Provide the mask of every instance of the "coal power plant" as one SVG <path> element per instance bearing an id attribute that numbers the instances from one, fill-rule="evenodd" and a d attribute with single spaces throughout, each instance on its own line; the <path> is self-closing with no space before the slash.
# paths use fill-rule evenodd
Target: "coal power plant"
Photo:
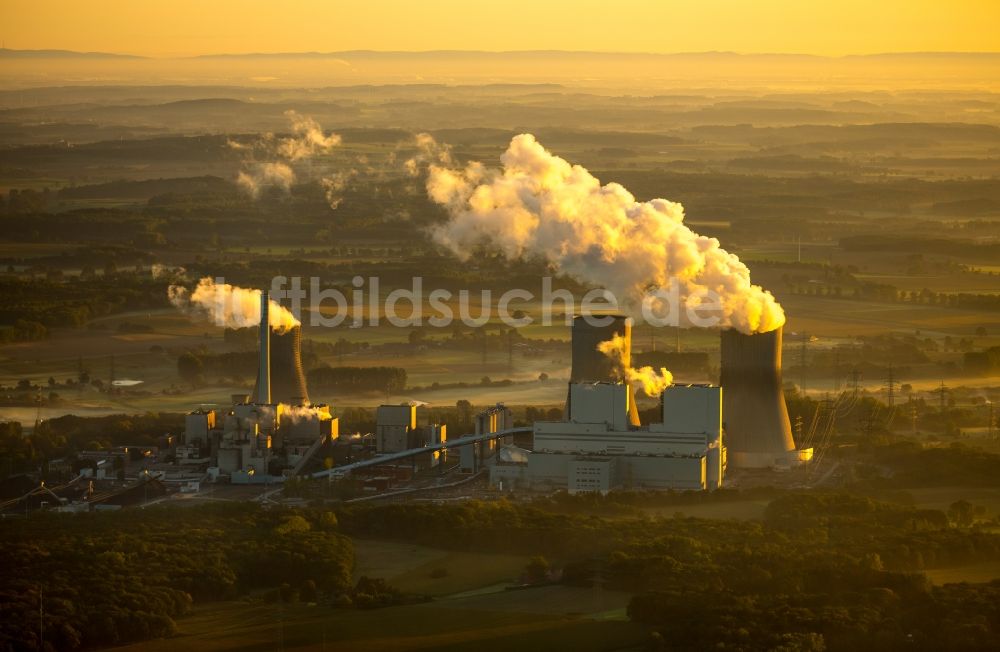
<path id="1" fill-rule="evenodd" d="M 565 489 L 571 493 L 625 489 L 711 490 L 723 486 L 728 468 L 788 468 L 811 460 L 812 449 L 796 450 L 783 393 L 781 373 L 782 329 L 748 335 L 732 329 L 721 331 L 721 385 L 673 383 L 660 394 L 659 422 L 640 424 L 633 388 L 626 381 L 624 370 L 631 366 L 632 322 L 626 316 L 575 317 L 572 327 L 572 363 L 564 421 L 533 423 L 533 450 L 505 455 L 503 450 L 490 468 L 493 485 L 547 491 Z M 598 345 L 618 337 L 620 357 L 614 359 L 601 352 Z"/>
<path id="2" fill-rule="evenodd" d="M 376 412 L 375 434 L 358 433 L 338 441 L 339 422 L 326 404 L 311 404 L 301 358 L 302 330 L 291 314 L 262 291 L 259 296 L 258 370 L 252 394 L 235 396 L 230 409 L 194 411 L 187 417 L 184 446 L 178 448 L 178 460 L 206 465 L 209 478 L 236 483 L 277 482 L 302 471 L 323 443 L 350 448 L 349 463 L 313 473 L 314 477 L 338 477 L 369 468 L 377 473 L 375 486 L 388 486 L 390 478 L 434 467 L 442 474 L 449 450 L 457 447 L 457 462 L 447 472 L 467 475 L 487 471 L 491 486 L 501 490 L 608 492 L 614 490 L 712 490 L 724 486 L 728 469 L 785 469 L 811 460 L 812 449 L 796 450 L 783 393 L 781 370 L 782 328 L 749 335 L 731 328 L 721 331 L 720 383 L 644 384 L 643 391 L 660 401 L 657 411 L 642 424 L 633 381 L 650 370 L 632 368 L 632 318 L 619 314 L 575 316 L 571 326 L 571 363 L 562 418 L 515 426 L 512 411 L 499 402 L 471 420 L 476 430 L 449 440 L 442 424 L 419 425 L 416 404 L 382 405 Z M 515 445 L 513 434 L 531 436 Z"/>
<path id="3" fill-rule="evenodd" d="M 796 451 L 784 396 L 781 370 L 783 329 L 779 328 L 770 332 L 746 334 L 730 329 L 721 332 L 720 383 L 725 390 L 723 403 L 725 435 L 729 463 L 735 468 L 756 468 L 785 467 L 810 460 L 812 449 Z"/>
<path id="4" fill-rule="evenodd" d="M 660 423 L 640 424 L 634 390 L 625 377 L 631 355 L 632 320 L 622 315 L 575 317 L 572 327 L 572 370 L 563 422 L 536 421 L 532 427 L 533 449 L 516 451 L 502 450 L 489 465 L 491 482 L 501 488 L 541 491 L 595 492 L 606 493 L 614 489 L 693 490 L 715 489 L 722 486 L 726 461 L 722 427 L 722 388 L 708 384 L 670 385 L 660 397 Z M 620 337 L 619 357 L 613 359 L 599 350 L 599 344 Z"/>
<path id="5" fill-rule="evenodd" d="M 333 416 L 328 405 L 310 403 L 301 358 L 301 327 L 296 325 L 280 332 L 271 327 L 272 306 L 267 292 L 262 292 L 260 298 L 258 369 L 254 390 L 250 396 L 235 395 L 231 408 L 215 410 L 200 409 L 186 415 L 184 441 L 177 449 L 176 457 L 180 464 L 204 466 L 207 478 L 213 481 L 226 480 L 235 484 L 247 484 L 279 482 L 301 470 L 322 444 L 332 441 L 339 435 L 339 420 Z"/>

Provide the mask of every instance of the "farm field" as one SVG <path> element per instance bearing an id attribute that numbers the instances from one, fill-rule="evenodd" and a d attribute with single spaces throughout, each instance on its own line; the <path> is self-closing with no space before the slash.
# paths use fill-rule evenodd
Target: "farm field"
<path id="1" fill-rule="evenodd" d="M 405 592 L 437 596 L 443 596 L 473 591 L 487 587 L 516 583 L 528 560 L 529 556 L 448 551 L 411 544 L 385 541 L 355 539 L 355 579 L 361 576 L 381 577 Z M 447 571 L 439 577 L 440 571 Z"/>
<path id="2" fill-rule="evenodd" d="M 292 649 L 296 650 L 445 650 L 454 652 L 569 649 L 591 651 L 634 649 L 646 639 L 646 629 L 625 620 L 626 593 L 553 586 L 514 591 L 471 592 L 424 603 L 364 611 L 298 604 L 286 606 L 241 602 L 216 603 L 197 608 L 192 614 L 178 620 L 178 636 L 168 640 L 158 640 L 112 649 L 132 651 L 148 650 L 158 652 L 182 648 L 216 651 Z M 418 552 L 417 559 L 427 559 L 427 550 Z M 477 561 L 489 561 L 484 554 Z"/>

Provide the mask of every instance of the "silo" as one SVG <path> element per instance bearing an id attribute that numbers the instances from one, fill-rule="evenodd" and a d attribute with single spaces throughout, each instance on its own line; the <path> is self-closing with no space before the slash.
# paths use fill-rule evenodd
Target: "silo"
<path id="1" fill-rule="evenodd" d="M 795 448 L 783 392 L 781 371 L 782 329 L 747 335 L 734 330 L 724 330 L 721 334 L 721 384 L 723 388 L 723 418 L 725 426 L 725 442 L 728 452 L 728 463 L 734 467 L 759 468 L 786 465 L 796 461 Z"/>
<path id="2" fill-rule="evenodd" d="M 272 402 L 296 405 L 309 403 L 307 386 L 301 358 L 301 326 L 297 325 L 283 332 L 270 331 L 270 396 Z M 258 397 L 258 388 L 255 387 L 253 396 L 256 402 Z"/>
<path id="3" fill-rule="evenodd" d="M 615 382 L 626 383 L 624 368 L 630 366 L 631 358 L 631 334 L 632 320 L 624 315 L 605 315 L 581 316 L 574 316 L 571 334 L 572 339 L 571 383 Z M 625 339 L 620 363 L 599 351 L 598 346 L 603 342 L 612 340 L 616 335 Z M 630 425 L 639 426 L 639 421 L 635 400 L 634 391 L 629 387 L 628 396 Z M 566 414 L 570 415 L 570 398 L 568 394 Z"/>

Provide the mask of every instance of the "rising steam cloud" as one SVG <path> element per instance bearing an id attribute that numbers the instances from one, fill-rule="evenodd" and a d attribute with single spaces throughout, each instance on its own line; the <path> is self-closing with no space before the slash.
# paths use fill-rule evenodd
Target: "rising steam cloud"
<path id="1" fill-rule="evenodd" d="M 438 143 L 433 136 L 427 133 L 420 133 L 416 135 L 414 143 L 417 150 L 416 154 L 404 161 L 404 169 L 411 176 L 417 176 L 422 168 L 428 165 L 449 166 L 453 164 L 450 147 L 445 144 Z"/>
<path id="2" fill-rule="evenodd" d="M 266 134 L 250 143 L 242 143 L 231 139 L 227 141 L 227 147 L 244 153 L 244 161 L 237 177 L 237 185 L 256 200 L 265 189 L 275 188 L 287 194 L 298 179 L 292 164 L 310 162 L 316 156 L 329 153 L 342 143 L 341 136 L 335 133 L 327 135 L 316 121 L 310 117 L 300 115 L 292 109 L 284 113 L 291 123 L 292 136 L 278 139 L 272 134 Z M 328 203 L 334 211 L 342 200 L 342 193 L 348 181 L 357 173 L 353 170 L 346 172 L 337 172 L 321 177 L 320 183 Z"/>
<path id="3" fill-rule="evenodd" d="M 268 163 L 253 163 L 246 165 L 244 170 L 239 171 L 236 183 L 252 197 L 256 199 L 264 188 L 271 187 L 276 187 L 287 193 L 295 181 L 295 172 L 287 165 L 280 162 L 272 162 Z"/>
<path id="4" fill-rule="evenodd" d="M 315 155 L 329 152 L 341 144 L 342 140 L 338 134 L 332 133 L 327 137 L 318 123 L 310 117 L 300 115 L 293 110 L 284 112 L 291 122 L 293 137 L 281 139 L 278 143 L 277 153 L 284 158 L 293 161 L 310 158 Z"/>
<path id="5" fill-rule="evenodd" d="M 433 238 L 461 258 L 468 260 L 475 246 L 487 243 L 511 258 L 540 257 L 571 277 L 608 288 L 635 317 L 644 297 L 652 290 L 677 284 L 680 306 L 700 305 L 703 297 L 716 295 L 720 303 L 711 314 L 718 317 L 718 325 L 747 333 L 772 331 L 782 325 L 786 317 L 772 294 L 751 282 L 748 268 L 734 255 L 721 248 L 717 239 L 698 235 L 683 223 L 684 213 L 681 204 L 663 199 L 640 202 L 617 182 L 603 185 L 588 171 L 546 151 L 531 134 L 515 136 L 501 158 L 502 169 L 489 169 L 476 161 L 459 170 L 441 159 L 430 158 L 427 188 L 430 198 L 448 209 L 450 221 L 431 230 Z M 682 309 L 677 316 L 681 326 L 692 325 Z M 432 154 L 435 150 L 427 143 L 422 150 Z"/>
<path id="6" fill-rule="evenodd" d="M 218 283 L 208 277 L 201 279 L 193 291 L 179 285 L 171 285 L 168 289 L 169 299 L 173 305 L 186 312 L 207 319 L 217 326 L 236 328 L 256 326 L 260 321 L 260 308 L 261 290 L 247 289 L 224 283 Z M 290 311 L 271 300 L 269 304 L 269 323 L 272 329 L 280 333 L 300 324 Z"/>
<path id="7" fill-rule="evenodd" d="M 600 343 L 597 347 L 598 351 L 612 359 L 618 369 L 633 387 L 640 389 L 649 397 L 658 396 L 673 382 L 673 376 L 665 367 L 657 370 L 650 366 L 644 366 L 640 368 L 634 368 L 625 359 L 625 353 L 627 346 L 627 340 L 619 335 L 614 335 L 612 339 Z"/>

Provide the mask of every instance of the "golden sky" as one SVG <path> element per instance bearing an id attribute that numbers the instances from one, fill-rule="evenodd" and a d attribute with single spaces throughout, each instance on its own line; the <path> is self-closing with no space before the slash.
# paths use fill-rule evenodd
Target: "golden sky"
<path id="1" fill-rule="evenodd" d="M 423 50 L 446 49 L 510 50 L 550 49 L 640 52 L 683 52 L 717 50 L 744 52 L 789 52 L 826 55 L 911 51 L 1000 51 L 1000 0 L 689 0 L 247 0 L 0 0 L 0 38 L 8 49 L 62 49 L 127 53 L 158 57 L 224 53 L 352 50 Z"/>

